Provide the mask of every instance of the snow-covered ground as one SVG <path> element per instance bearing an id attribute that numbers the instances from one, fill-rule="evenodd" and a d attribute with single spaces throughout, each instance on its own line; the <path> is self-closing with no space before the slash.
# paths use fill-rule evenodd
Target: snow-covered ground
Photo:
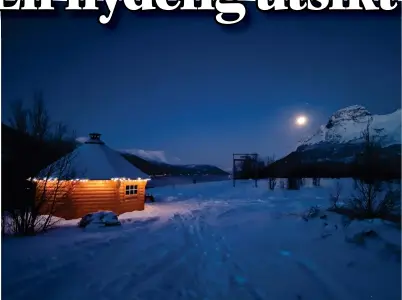
<path id="1" fill-rule="evenodd" d="M 159 188 L 152 190 L 158 202 L 147 205 L 145 211 L 129 213 L 119 216 L 123 226 L 82 230 L 75 226 L 78 220 L 62 222 L 59 228 L 41 236 L 25 238 L 5 238 L 2 242 L 2 299 L 12 300 L 39 299 L 43 300 L 132 299 L 156 300 L 185 299 L 213 300 L 217 299 L 320 300 L 358 300 L 362 299 L 401 300 L 401 268 L 400 260 L 401 238 L 399 229 L 379 221 L 369 222 L 355 222 L 344 228 L 341 216 L 325 212 L 307 221 L 301 217 L 312 205 L 319 205 L 324 208 L 329 205 L 329 194 L 334 187 L 335 181 L 323 180 L 320 187 L 312 187 L 310 183 L 299 191 L 278 190 L 268 191 L 267 182 L 260 181 L 258 188 L 253 187 L 253 181 L 237 182 L 236 188 L 228 181 Z M 378 234 L 362 239 L 354 235 L 365 228 L 372 229 Z M 350 181 L 344 181 L 344 196 L 348 196 L 352 187 Z"/>

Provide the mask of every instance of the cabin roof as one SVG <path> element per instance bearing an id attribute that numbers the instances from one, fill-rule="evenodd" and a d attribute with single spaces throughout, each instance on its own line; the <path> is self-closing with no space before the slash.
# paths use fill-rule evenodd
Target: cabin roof
<path id="1" fill-rule="evenodd" d="M 150 177 L 129 162 L 118 152 L 105 145 L 99 138 L 100 134 L 94 141 L 92 133 L 91 138 L 72 152 L 53 163 L 41 171 L 38 175 L 38 179 L 51 177 L 58 178 L 80 179 L 97 180 L 107 180 L 115 178 L 140 179 L 147 179 Z"/>

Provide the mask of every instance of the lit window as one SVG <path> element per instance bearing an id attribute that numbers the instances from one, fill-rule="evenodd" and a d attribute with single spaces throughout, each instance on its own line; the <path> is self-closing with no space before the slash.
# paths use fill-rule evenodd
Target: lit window
<path id="1" fill-rule="evenodd" d="M 137 194 L 137 185 L 126 185 L 126 195 L 132 195 Z"/>

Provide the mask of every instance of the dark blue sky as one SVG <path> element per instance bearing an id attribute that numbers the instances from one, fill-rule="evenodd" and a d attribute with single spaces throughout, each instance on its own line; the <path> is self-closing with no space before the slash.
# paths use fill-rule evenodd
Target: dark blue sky
<path id="1" fill-rule="evenodd" d="M 68 15 L 51 18 L 3 18 L 2 47 L 2 117 L 4 122 L 8 115 L 8 102 L 22 97 L 29 105 L 34 89 L 43 89 L 50 113 L 54 119 L 64 121 L 77 130 L 79 137 L 95 130 L 102 133 L 105 141 L 113 148 L 131 148 L 151 150 L 163 150 L 170 156 L 179 157 L 183 163 L 210 163 L 225 167 L 230 166 L 231 153 L 255 151 L 263 155 L 275 153 L 280 156 L 292 151 L 300 138 L 314 131 L 337 109 L 354 104 L 362 104 L 374 113 L 387 113 L 401 107 L 401 17 L 359 13 L 315 14 L 295 13 L 263 13 L 251 8 L 246 12 L 252 17 L 248 27 L 228 30 L 216 24 L 212 15 L 194 18 L 177 17 L 174 13 L 154 16 L 125 12 L 117 27 L 111 30 L 98 23 L 96 17 L 74 18 Z M 307 114 L 311 120 L 310 125 L 303 129 L 293 127 L 293 117 L 301 112 Z"/>

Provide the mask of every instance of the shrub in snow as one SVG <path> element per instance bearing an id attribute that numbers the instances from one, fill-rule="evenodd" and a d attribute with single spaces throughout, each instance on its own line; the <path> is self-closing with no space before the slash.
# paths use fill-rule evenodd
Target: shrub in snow
<path id="1" fill-rule="evenodd" d="M 385 219 L 391 215 L 400 215 L 400 191 L 390 189 L 383 191 L 382 182 L 376 181 L 371 182 L 360 179 L 356 180 L 357 188 L 347 205 L 347 208 L 351 210 L 356 218 L 360 219 L 379 218 Z"/>
<path id="2" fill-rule="evenodd" d="M 17 217 L 21 212 L 15 212 L 12 214 L 6 212 L 2 214 L 1 225 L 2 235 L 14 235 L 23 236 L 34 235 L 38 233 L 45 232 L 54 228 L 60 222 L 64 220 L 64 219 L 49 215 L 42 215 L 34 216 L 30 213 L 26 213 L 25 217 Z"/>
<path id="3" fill-rule="evenodd" d="M 99 211 L 99 212 L 87 214 L 81 219 L 78 225 L 79 227 L 84 228 L 85 228 L 89 226 L 101 227 L 106 226 L 116 226 L 121 225 L 121 224 L 116 214 L 110 211 Z"/>
<path id="4" fill-rule="evenodd" d="M 51 229 L 57 221 L 54 217 L 61 202 L 68 202 L 74 183 L 68 180 L 78 178 L 72 167 L 73 153 L 64 156 L 44 169 L 42 168 L 49 163 L 49 155 L 57 149 L 68 152 L 72 151 L 75 147 L 74 139 L 70 139 L 66 125 L 60 122 L 54 122 L 48 112 L 41 92 L 35 94 L 32 108 L 26 108 L 20 100 L 12 104 L 10 125 L 16 130 L 31 135 L 38 143 L 32 143 L 25 139 L 17 139 L 22 142 L 21 146 L 35 145 L 39 146 L 43 143 L 51 147 L 39 147 L 32 158 L 27 159 L 18 153 L 10 153 L 10 159 L 6 165 L 6 184 L 2 181 L 5 192 L 2 199 L 2 227 L 3 233 L 25 236 L 32 235 Z M 37 177 L 41 179 L 37 182 L 33 177 Z"/>
<path id="5" fill-rule="evenodd" d="M 320 213 L 320 208 L 317 206 L 311 206 L 308 211 L 306 211 L 303 215 L 303 219 L 307 221 L 309 220 L 307 219 L 312 219 L 318 217 Z"/>
<path id="6" fill-rule="evenodd" d="M 350 243 L 353 243 L 359 245 L 365 245 L 367 239 L 377 238 L 378 237 L 378 233 L 374 230 L 379 224 L 379 220 L 374 221 L 376 222 L 368 221 L 352 221 L 347 227 L 345 233 L 345 240 Z"/>
<path id="7" fill-rule="evenodd" d="M 400 223 L 400 188 L 396 191 L 393 187 L 389 185 L 385 188 L 385 184 L 384 179 L 388 178 L 378 174 L 378 169 L 382 162 L 381 147 L 381 141 L 383 137 L 380 130 L 374 129 L 374 134 L 370 127 L 373 119 L 369 118 L 366 128 L 362 131 L 361 136 L 363 143 L 361 152 L 356 154 L 353 165 L 354 171 L 358 178 L 354 178 L 354 191 L 350 199 L 345 208 L 335 210 L 348 216 L 353 219 L 370 219 L 379 218 L 389 220 Z"/>
<path id="8" fill-rule="evenodd" d="M 313 185 L 316 186 L 320 186 L 320 178 L 313 178 Z"/>
<path id="9" fill-rule="evenodd" d="M 277 179 L 274 177 L 269 177 L 269 188 L 270 190 L 274 190 L 275 188 Z M 268 156 L 266 166 L 267 167 L 274 163 L 276 161 L 275 156 L 276 155 L 271 155 L 273 156 Z"/>
<path id="10" fill-rule="evenodd" d="M 37 176 L 41 179 L 37 181 L 33 178 L 30 178 L 20 187 L 29 191 L 25 193 L 17 190 L 15 191 L 17 199 L 12 199 L 13 201 L 7 203 L 5 208 L 1 211 L 3 216 L 6 211 L 8 217 L 12 219 L 12 233 L 18 235 L 27 236 L 47 231 L 55 226 L 59 219 L 54 217 L 57 213 L 57 209 L 62 202 L 67 202 L 71 200 L 71 193 L 77 183 L 69 180 L 76 177 L 72 167 L 72 162 L 74 158 L 74 154 L 70 153 L 39 172 Z M 53 176 L 57 179 L 52 179 Z"/>
<path id="11" fill-rule="evenodd" d="M 269 178 L 269 188 L 270 190 L 274 190 L 276 185 L 276 178 Z"/>
<path id="12" fill-rule="evenodd" d="M 340 195 L 342 191 L 342 186 L 340 182 L 338 180 L 336 184 L 335 191 L 333 192 L 331 192 L 330 197 L 331 208 L 338 208 Z"/>

